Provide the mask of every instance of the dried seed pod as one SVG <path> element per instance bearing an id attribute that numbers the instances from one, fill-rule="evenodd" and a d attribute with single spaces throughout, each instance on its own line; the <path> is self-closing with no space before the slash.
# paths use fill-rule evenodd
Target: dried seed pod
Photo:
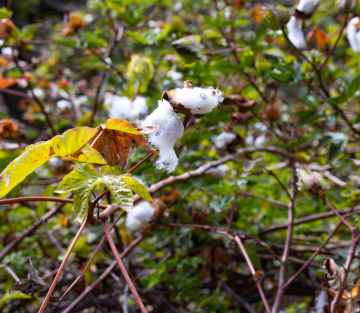
<path id="1" fill-rule="evenodd" d="M 10 37 L 10 33 L 16 28 L 13 22 L 8 18 L 2 18 L 4 19 L 0 19 L 0 39 L 7 39 Z"/>

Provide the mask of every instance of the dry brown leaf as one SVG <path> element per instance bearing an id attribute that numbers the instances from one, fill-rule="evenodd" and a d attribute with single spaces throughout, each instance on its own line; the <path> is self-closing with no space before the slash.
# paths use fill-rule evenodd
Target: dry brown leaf
<path id="1" fill-rule="evenodd" d="M 17 134 L 18 130 L 18 127 L 8 118 L 0 120 L 0 141 L 3 140 L 7 132 L 8 132 L 11 138 L 15 141 L 16 141 L 15 138 Z"/>
<path id="2" fill-rule="evenodd" d="M 66 37 L 73 36 L 79 29 L 84 27 L 84 23 L 80 16 L 76 15 L 77 14 L 70 13 L 69 15 L 69 19 L 67 24 L 62 30 L 62 36 L 68 36 Z"/>
<path id="3" fill-rule="evenodd" d="M 112 166 L 118 164 L 121 171 L 127 166 L 129 159 L 130 154 L 130 150 L 132 146 L 132 141 L 135 141 L 138 145 L 142 147 L 150 153 L 157 154 L 157 153 L 148 142 L 147 138 L 143 135 L 139 135 L 127 133 L 120 131 L 112 129 L 107 129 L 105 124 L 98 126 L 99 131 L 89 142 L 92 148 L 93 148 L 101 153 L 108 165 Z M 156 128 L 144 128 L 145 134 L 150 132 L 156 130 Z"/>
<path id="4" fill-rule="evenodd" d="M 6 39 L 10 37 L 10 33 L 16 28 L 13 22 L 8 18 L 2 18 L 4 19 L 0 19 L 0 39 Z"/>

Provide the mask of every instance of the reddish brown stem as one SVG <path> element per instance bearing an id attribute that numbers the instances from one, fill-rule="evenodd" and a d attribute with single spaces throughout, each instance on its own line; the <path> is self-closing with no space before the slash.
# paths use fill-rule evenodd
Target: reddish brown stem
<path id="1" fill-rule="evenodd" d="M 59 279 L 61 274 L 64 269 L 72 251 L 75 246 L 76 243 L 80 237 L 82 232 L 84 229 L 87 223 L 87 219 L 85 219 L 76 235 L 69 248 L 60 266 L 56 276 L 55 277 L 45 298 L 38 312 L 38 313 L 42 313 L 44 312 L 52 294 Z"/>
<path id="2" fill-rule="evenodd" d="M 46 201 L 53 202 L 68 203 L 72 203 L 75 201 L 72 199 L 62 198 L 52 197 L 48 197 L 38 196 L 36 197 L 23 197 L 7 199 L 0 200 L 0 205 L 5 204 L 26 202 L 33 201 Z M 106 209 L 108 207 L 105 205 L 100 205 L 100 208 Z"/>
<path id="3" fill-rule="evenodd" d="M 144 305 L 141 300 L 140 296 L 138 295 L 137 291 L 132 282 L 121 259 L 119 255 L 112 237 L 110 231 L 107 221 L 108 220 L 103 220 L 103 225 L 106 237 L 113 253 L 119 266 L 124 278 L 128 285 L 142 313 L 147 313 L 147 311 Z"/>
<path id="4" fill-rule="evenodd" d="M 255 269 L 253 265 L 241 240 L 239 236 L 235 236 L 234 239 L 235 241 L 238 245 L 248 265 L 253 276 L 254 277 L 255 277 L 256 273 Z M 259 278 L 254 278 L 260 295 L 262 299 L 267 313 L 271 313 L 271 311 L 268 303 L 264 293 L 260 282 L 258 279 Z"/>
<path id="5" fill-rule="evenodd" d="M 337 45 L 340 39 L 345 27 L 347 23 L 347 17 L 341 26 L 338 36 L 335 42 L 331 48 L 328 52 L 326 57 L 324 61 L 322 63 L 318 68 L 319 73 L 320 72 L 327 62 Z"/>
<path id="6" fill-rule="evenodd" d="M 104 235 L 101 240 L 97 247 L 94 251 L 91 257 L 87 263 L 85 267 L 81 272 L 80 274 L 70 286 L 64 293 L 60 298 L 59 301 L 62 301 L 64 298 L 77 283 L 79 281 L 83 278 L 85 274 L 91 265 L 95 257 L 99 251 L 105 241 L 106 237 L 105 235 Z M 117 217 L 112 224 L 111 223 L 110 230 L 111 230 L 122 216 L 124 215 L 125 211 L 122 211 Z"/>

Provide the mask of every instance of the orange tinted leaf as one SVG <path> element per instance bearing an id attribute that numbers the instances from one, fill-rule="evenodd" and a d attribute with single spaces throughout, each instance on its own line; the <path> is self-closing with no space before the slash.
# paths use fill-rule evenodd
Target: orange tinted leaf
<path id="1" fill-rule="evenodd" d="M 18 127 L 8 118 L 0 120 L 0 140 L 2 140 L 5 136 L 7 132 L 10 134 L 11 138 L 13 138 L 14 139 L 18 131 Z"/>
<path id="2" fill-rule="evenodd" d="M 9 77 L 4 78 L 0 79 L 0 88 L 7 88 L 17 83 L 17 79 L 15 78 Z"/>
<path id="3" fill-rule="evenodd" d="M 132 126 L 128 121 L 121 119 L 111 119 L 107 121 L 106 125 L 100 125 L 98 128 L 98 132 L 90 142 L 92 148 L 100 152 L 106 161 L 108 165 L 112 166 L 118 164 L 120 169 L 122 170 L 126 167 L 128 163 L 133 140 L 150 153 L 157 154 L 157 153 L 148 142 L 146 137 Z"/>
<path id="4" fill-rule="evenodd" d="M 319 51 L 323 52 L 325 49 L 325 45 L 326 43 L 330 44 L 331 42 L 329 38 L 325 32 L 321 28 L 320 30 L 316 24 L 308 34 L 307 36 L 307 40 L 310 41 L 314 40 Z"/>

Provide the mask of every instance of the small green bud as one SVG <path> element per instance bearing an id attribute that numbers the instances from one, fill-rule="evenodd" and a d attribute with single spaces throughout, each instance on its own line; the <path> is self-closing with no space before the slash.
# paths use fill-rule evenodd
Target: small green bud
<path id="1" fill-rule="evenodd" d="M 154 70 L 151 60 L 151 59 L 141 55 L 132 55 L 130 62 L 128 66 L 128 71 L 130 78 L 134 78 L 135 80 L 140 82 L 140 84 L 147 84 L 153 76 Z"/>
<path id="2" fill-rule="evenodd" d="M 287 24 L 290 19 L 291 16 L 289 11 L 284 7 L 279 5 L 273 5 L 268 7 L 266 14 L 266 20 L 269 26 L 272 30 L 278 30 L 282 28 Z"/>

